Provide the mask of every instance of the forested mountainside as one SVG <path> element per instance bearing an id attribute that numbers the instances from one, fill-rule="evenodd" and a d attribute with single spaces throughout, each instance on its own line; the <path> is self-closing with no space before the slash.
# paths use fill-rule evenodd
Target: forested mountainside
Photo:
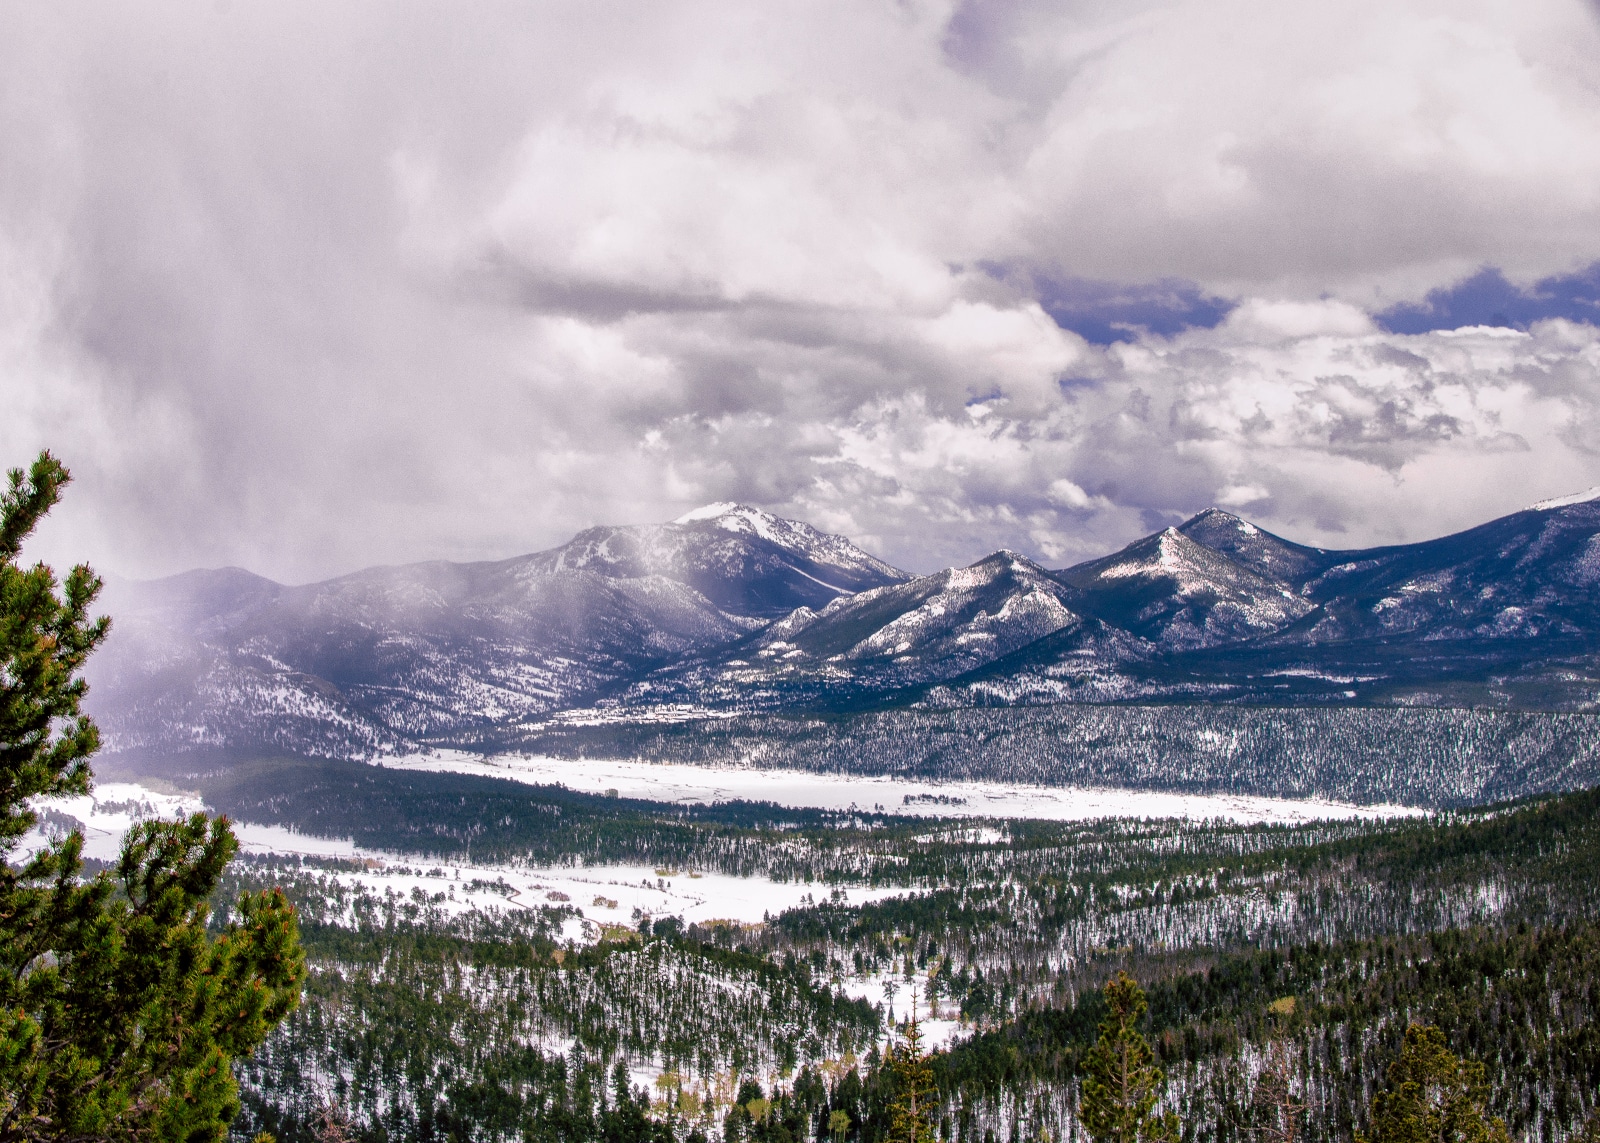
<path id="1" fill-rule="evenodd" d="M 553 719 L 652 722 L 727 711 L 834 712 L 873 708 L 1182 703 L 1300 707 L 1424 706 L 1445 709 L 1593 710 L 1600 686 L 1600 499 L 1569 498 L 1429 542 L 1356 552 L 1301 547 L 1215 509 L 1103 558 L 1054 572 L 1010 551 L 928 576 L 907 576 L 841 538 L 746 507 L 716 504 L 666 525 L 590 529 L 559 549 L 496 563 L 371 569 L 324 583 L 288 588 L 235 569 L 191 573 L 152 583 L 114 584 L 105 601 L 118 620 L 105 654 L 94 663 L 92 701 L 114 753 L 233 752 L 355 758 L 436 746 L 483 748 L 539 733 Z"/>
<path id="2" fill-rule="evenodd" d="M 812 882 L 816 900 L 752 926 L 640 916 L 583 946 L 562 935 L 574 907 L 556 904 L 460 914 L 444 870 L 435 893 L 380 897 L 359 885 L 360 864 L 263 857 L 240 867 L 229 890 L 261 882 L 283 883 L 300 907 L 313 973 L 302 1008 L 242 1073 L 247 1097 L 239 1137 L 266 1126 L 284 1140 L 308 1140 L 330 1106 L 359 1140 L 663 1139 L 884 1141 L 898 1081 L 881 1048 L 911 1013 L 954 1034 L 928 1061 L 937 1093 L 938 1137 L 973 1141 L 1083 1138 L 1075 1110 L 1083 1060 L 1105 1008 L 1098 988 L 1116 970 L 1131 971 L 1151 997 L 1145 1030 L 1168 1077 L 1163 1105 L 1179 1114 L 1184 1141 L 1253 1139 L 1266 1063 L 1286 1066 L 1305 1138 L 1348 1139 L 1366 1125 L 1368 1104 L 1408 1022 L 1437 1024 L 1453 1050 L 1487 1064 L 1493 1107 L 1519 1140 L 1565 1140 L 1592 1114 L 1600 1084 L 1600 877 L 1600 794 L 1590 792 L 1421 819 L 1263 827 L 1128 821 L 941 823 L 868 814 L 783 816 L 772 807 L 720 807 L 718 820 L 697 819 L 679 807 L 593 800 L 588 819 L 655 823 L 633 855 L 673 863 L 662 874 L 748 868 L 759 854 L 774 877 Z M 609 851 L 588 828 L 545 836 L 536 858 L 595 859 Z M 867 884 L 899 886 L 901 895 L 852 906 L 839 893 Z M 468 831 L 426 843 L 438 860 L 478 843 Z M 873 981 L 894 1009 L 852 998 Z M 452 796 L 459 776 L 421 774 Z"/>
<path id="3" fill-rule="evenodd" d="M 554 720 L 488 746 L 495 750 L 518 750 L 561 758 L 627 758 L 959 780 L 982 780 L 1291 797 L 1449 807 L 1600 783 L 1600 717 L 1594 714 L 1367 707 L 1272 708 L 1201 705 L 1124 706 L 1059 704 L 1014 708 L 931 706 L 828 716 L 763 714 L 656 725 L 623 721 L 577 724 Z"/>

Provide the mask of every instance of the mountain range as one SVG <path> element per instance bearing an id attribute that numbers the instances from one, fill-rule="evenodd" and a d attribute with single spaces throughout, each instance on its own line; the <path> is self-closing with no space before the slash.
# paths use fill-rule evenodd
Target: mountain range
<path id="1" fill-rule="evenodd" d="M 1004 550 L 964 567 L 916 577 L 875 558 L 848 540 L 741 504 L 712 504 L 664 525 L 589 528 L 558 549 L 494 562 L 373 568 L 321 583 L 288 587 L 239 569 L 200 570 L 150 582 L 112 581 L 102 602 L 115 619 L 112 638 L 91 665 L 91 703 L 112 753 L 265 752 L 357 758 L 435 746 L 498 749 L 552 725 L 681 720 L 752 711 L 833 712 L 898 706 L 947 707 L 1061 703 L 1347 704 L 1590 710 L 1600 704 L 1600 488 L 1427 542 L 1347 552 L 1302 546 L 1214 508 L 1099 559 L 1056 571 Z"/>

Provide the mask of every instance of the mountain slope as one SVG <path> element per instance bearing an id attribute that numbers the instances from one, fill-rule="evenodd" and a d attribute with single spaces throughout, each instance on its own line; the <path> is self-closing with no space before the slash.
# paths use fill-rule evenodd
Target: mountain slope
<path id="1" fill-rule="evenodd" d="M 1264 576 L 1191 538 L 1180 529 L 1170 528 L 1135 543 L 1110 556 L 1062 570 L 1057 578 L 1081 591 L 1089 609 L 1101 619 L 1171 650 L 1209 647 L 1273 632 L 1313 610 L 1314 605 L 1297 595 L 1285 580 Z"/>
<path id="2" fill-rule="evenodd" d="M 1305 637 L 1323 641 L 1372 637 L 1425 639 L 1578 636 L 1600 629 L 1600 498 L 1528 509 L 1457 534 L 1417 544 L 1342 553 L 1303 588 L 1307 597 L 1321 603 L 1324 615 Z"/>
<path id="3" fill-rule="evenodd" d="M 944 706 L 1063 702 L 1128 703 L 1388 704 L 1585 710 L 1600 706 L 1600 495 L 1552 501 L 1457 534 L 1410 545 L 1341 552 L 1298 545 L 1214 508 L 1099 559 L 1054 572 L 1007 551 L 965 567 L 911 578 L 838 537 L 740 505 L 715 504 L 667 524 L 589 529 L 557 549 L 499 562 L 374 568 L 312 586 L 286 587 L 236 569 L 196 572 L 149 584 L 113 583 L 105 603 L 117 620 L 110 646 L 92 662 L 93 706 L 115 751 L 254 750 L 356 757 L 435 744 L 490 749 L 530 739 L 549 725 L 700 717 L 708 710 L 827 710 L 916 703 Z"/>
<path id="4" fill-rule="evenodd" d="M 1228 562 L 1209 564 L 1165 533 L 1137 542 L 1119 554 L 1058 573 L 1085 589 L 1090 612 L 1160 642 L 1165 653 L 1128 659 L 1113 676 L 1086 674 L 1068 660 L 1057 666 L 1044 645 L 1030 648 L 955 684 L 969 689 L 945 701 L 1195 701 L 1493 706 L 1527 709 L 1590 709 L 1600 703 L 1600 499 L 1588 494 L 1546 503 L 1461 533 L 1415 544 L 1356 551 L 1333 551 L 1294 545 L 1226 513 L 1208 510 L 1175 530 Z M 1241 565 L 1252 574 L 1271 572 L 1253 580 L 1236 574 Z"/>
<path id="5" fill-rule="evenodd" d="M 1115 643 L 1101 623 L 1081 615 L 1077 593 L 1027 558 L 1003 550 L 967 568 L 951 569 L 837 600 L 819 612 L 801 608 L 737 645 L 700 661 L 658 672 L 629 691 L 631 701 L 713 702 L 748 706 L 878 694 L 952 678 L 1055 634 L 1077 633 L 1085 650 L 1101 639 L 1109 649 Z"/>
<path id="6" fill-rule="evenodd" d="M 287 588 L 234 569 L 189 573 L 150 584 L 114 584 L 105 602 L 118 618 L 109 646 L 94 663 L 95 703 L 113 749 L 266 748 L 311 753 L 367 753 L 437 741 L 468 744 L 498 724 L 592 701 L 675 658 L 735 641 L 763 624 L 763 617 L 907 578 L 843 539 L 745 507 L 717 505 L 670 525 L 589 530 L 559 549 L 487 564 L 432 563 L 366 570 L 318 584 Z"/>
<path id="7" fill-rule="evenodd" d="M 1177 531 L 1196 543 L 1259 575 L 1297 587 L 1335 561 L 1336 554 L 1287 541 L 1234 515 L 1211 507 L 1179 525 Z"/>
<path id="8" fill-rule="evenodd" d="M 669 524 L 587 529 L 562 548 L 530 558 L 541 570 L 586 569 L 612 578 L 629 579 L 659 575 L 691 588 L 723 610 L 739 616 L 776 618 L 802 606 L 818 608 L 841 596 L 907 580 L 908 575 L 869 555 L 844 538 L 746 506 L 719 502 L 688 513 Z"/>

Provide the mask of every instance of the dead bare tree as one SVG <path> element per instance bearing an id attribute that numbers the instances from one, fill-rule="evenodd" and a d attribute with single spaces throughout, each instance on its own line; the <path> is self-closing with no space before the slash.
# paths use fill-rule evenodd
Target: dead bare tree
<path id="1" fill-rule="evenodd" d="M 354 1143 L 355 1137 L 352 1133 L 348 1114 L 342 1105 L 335 1100 L 330 1099 L 322 1102 L 313 1131 L 318 1143 Z"/>
<path id="2" fill-rule="evenodd" d="M 1256 1079 L 1252 1095 L 1252 1105 L 1254 1124 L 1253 1133 L 1264 1143 L 1297 1143 L 1300 1137 L 1300 1122 L 1305 1106 L 1295 1095 L 1291 1052 L 1280 1040 L 1272 1045 L 1266 1065 Z"/>

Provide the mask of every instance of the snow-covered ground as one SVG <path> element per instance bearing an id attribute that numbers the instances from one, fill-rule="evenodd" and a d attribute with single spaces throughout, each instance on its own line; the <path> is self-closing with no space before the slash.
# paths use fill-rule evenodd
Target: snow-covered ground
<path id="1" fill-rule="evenodd" d="M 952 1005 L 945 1001 L 936 1011 L 930 1008 L 922 981 L 907 982 L 901 974 L 890 971 L 868 975 L 843 977 L 835 986 L 844 994 L 882 1007 L 887 1020 L 898 1026 L 903 1024 L 912 1013 L 914 1002 L 924 1050 L 931 1050 L 948 1047 L 958 1036 L 972 1030 L 973 1025 L 960 1022 Z"/>
<path id="2" fill-rule="evenodd" d="M 1069 821 L 1124 817 L 1295 823 L 1323 819 L 1382 818 L 1423 812 L 1396 805 L 1358 805 L 1328 801 L 1100 788 L 1044 786 L 978 781 L 948 782 L 748 767 L 721 767 L 626 760 L 562 759 L 512 754 L 485 757 L 454 750 L 384 759 L 382 765 L 396 768 L 489 775 L 537 784 L 562 784 L 569 789 L 674 803 L 710 803 L 739 800 L 764 801 L 788 807 L 872 811 L 932 817 L 1026 818 Z"/>
<path id="3" fill-rule="evenodd" d="M 136 822 L 147 819 L 170 819 L 204 810 L 201 798 L 193 793 L 163 793 L 132 783 L 98 783 L 91 794 L 72 798 L 35 799 L 31 806 L 44 817 L 39 826 L 22 838 L 21 849 L 29 853 L 43 843 L 43 833 L 64 832 L 68 825 L 52 815 L 66 815 L 83 828 L 85 836 L 84 857 L 113 862 L 119 855 L 122 837 Z"/>
<path id="4" fill-rule="evenodd" d="M 1401 807 L 1347 805 L 1333 802 L 966 782 L 942 783 L 777 770 L 613 761 L 573 761 L 515 755 L 486 758 L 461 752 L 385 759 L 386 766 L 492 775 L 537 784 L 561 783 L 570 789 L 677 803 L 753 800 L 793 807 L 874 810 L 927 817 L 1080 820 L 1116 816 L 1288 822 L 1335 818 L 1372 818 L 1419 812 Z M 449 913 L 564 904 L 579 913 L 564 926 L 567 939 L 587 943 L 603 937 L 609 926 L 635 927 L 640 915 L 680 917 L 685 923 L 721 920 L 746 925 L 831 895 L 855 905 L 908 892 L 900 888 L 832 890 L 821 885 L 636 865 L 549 867 L 462 863 L 363 849 L 348 839 L 315 837 L 275 826 L 235 822 L 235 831 L 245 852 L 346 859 L 363 867 L 322 873 L 351 889 L 361 886 L 378 898 L 424 899 Z M 140 819 L 170 818 L 204 809 L 199 795 L 158 791 L 129 783 L 101 783 L 86 797 L 36 801 L 46 820 L 23 842 L 25 851 L 41 843 L 45 834 L 82 826 L 87 856 L 114 861 L 124 833 Z M 893 971 L 839 979 L 841 991 L 880 1005 L 897 1023 L 912 1010 L 912 984 Z M 925 988 L 919 988 L 918 1010 L 925 1049 L 942 1048 L 967 1031 L 949 1009 L 930 1011 Z M 660 1070 L 653 1062 L 634 1062 L 633 1082 L 649 1086 Z M 1001 832 L 976 822 L 968 829 L 974 840 L 1000 841 Z"/>
<path id="5" fill-rule="evenodd" d="M 635 911 L 656 917 L 672 915 L 694 924 L 720 919 L 748 925 L 831 892 L 820 885 L 635 865 L 605 865 L 549 868 L 455 862 L 364 849 L 345 839 L 300 834 L 280 827 L 236 822 L 233 828 L 245 852 L 349 859 L 366 862 L 365 870 L 329 874 L 347 886 L 363 885 L 381 899 L 388 891 L 409 898 L 418 890 L 449 913 L 478 908 L 569 904 L 584 916 L 568 935 L 576 939 L 598 939 L 604 925 L 635 925 Z M 115 861 L 123 835 L 137 820 L 174 817 L 204 808 L 197 795 L 161 793 L 128 783 L 103 783 L 85 797 L 37 800 L 35 808 L 71 818 L 85 830 L 85 856 Z M 906 889 L 841 890 L 841 900 L 855 904 L 895 896 Z M 25 852 L 42 844 L 44 832 L 68 828 L 57 816 L 23 839 Z M 474 881 L 507 888 L 470 888 Z"/>
<path id="6" fill-rule="evenodd" d="M 951 783 L 751 768 L 726 768 L 627 761 L 576 761 L 514 755 L 491 757 L 443 752 L 386 760 L 384 765 L 422 770 L 475 773 L 672 803 L 709 803 L 744 799 L 795 807 L 889 812 L 921 816 L 1083 820 L 1114 816 L 1292 822 L 1333 818 L 1380 817 L 1419 812 L 1396 806 L 1358 806 L 1322 801 L 972 782 Z M 237 822 L 234 829 L 245 852 L 290 854 L 364 861 L 365 870 L 337 873 L 337 879 L 353 887 L 359 883 L 380 897 L 391 892 L 413 899 L 419 892 L 448 911 L 567 903 L 583 915 L 570 934 L 575 939 L 597 939 L 606 925 L 634 925 L 638 914 L 680 916 L 686 923 L 719 920 L 750 924 L 815 899 L 822 886 L 716 873 L 625 865 L 537 868 L 507 864 L 466 864 L 367 850 L 346 839 L 303 835 L 281 827 Z M 83 826 L 86 857 L 115 860 L 123 834 L 140 819 L 174 817 L 204 808 L 198 795 L 157 791 L 129 783 L 103 783 L 83 797 L 38 801 L 38 808 L 49 813 L 24 848 L 41 843 L 44 832 Z M 843 899 L 856 904 L 895 895 L 904 889 L 848 890 Z M 873 1000 L 888 1000 L 882 979 L 862 985 Z M 930 1035 L 949 1032 L 930 1024 Z"/>

